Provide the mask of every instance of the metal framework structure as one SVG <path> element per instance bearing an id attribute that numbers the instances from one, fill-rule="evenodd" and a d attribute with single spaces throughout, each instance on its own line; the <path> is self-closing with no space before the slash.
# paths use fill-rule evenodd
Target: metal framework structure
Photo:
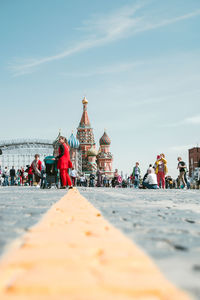
<path id="1" fill-rule="evenodd" d="M 13 140 L 10 140 L 0 141 L 0 153 L 2 150 L 2 155 L 0 155 L 0 165 L 3 170 L 6 165 L 9 169 L 14 165 L 15 169 L 19 169 L 22 167 L 26 168 L 26 165 L 30 165 L 34 158 L 34 156 L 37 152 L 40 156 L 40 159 L 43 160 L 45 156 L 50 155 L 52 155 L 53 151 L 53 141 L 49 140 L 35 139 L 17 139 Z"/>
<path id="2" fill-rule="evenodd" d="M 21 148 L 31 148 L 35 147 L 36 148 L 38 147 L 43 148 L 51 146 L 51 148 L 53 143 L 51 140 L 43 139 L 13 139 L 11 140 L 4 140 L 0 141 L 0 148 L 3 150 L 8 149 L 8 150 L 12 149 Z"/>
<path id="3" fill-rule="evenodd" d="M 26 168 L 26 165 L 30 165 L 32 162 L 36 153 L 40 154 L 40 159 L 42 160 L 49 155 L 53 155 L 53 141 L 49 140 L 39 139 L 16 139 L 10 140 L 0 141 L 0 166 L 2 170 L 7 166 L 9 170 L 14 166 L 16 170 L 22 167 Z M 76 151 L 74 163 L 74 167 L 78 171 L 78 175 L 82 173 L 82 154 L 80 149 Z"/>

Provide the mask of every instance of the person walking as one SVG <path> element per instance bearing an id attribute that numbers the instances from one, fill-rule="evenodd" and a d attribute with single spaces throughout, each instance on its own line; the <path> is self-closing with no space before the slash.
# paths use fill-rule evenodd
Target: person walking
<path id="1" fill-rule="evenodd" d="M 164 190 L 165 188 L 165 176 L 167 173 L 168 172 L 167 167 L 167 159 L 166 161 L 165 156 L 162 152 L 161 154 L 157 156 L 157 159 L 154 166 L 155 168 L 155 172 L 157 176 L 158 187 L 160 187 L 160 183 L 161 181 L 161 186 Z"/>
<path id="2" fill-rule="evenodd" d="M 16 171 L 15 170 L 13 165 L 11 170 L 10 168 L 10 174 L 11 182 L 11 186 L 14 186 L 15 182 Z"/>
<path id="3" fill-rule="evenodd" d="M 28 173 L 28 185 L 31 186 L 33 185 L 33 171 L 31 166 L 29 165 L 25 166 L 28 168 L 24 171 Z"/>
<path id="4" fill-rule="evenodd" d="M 114 176 L 112 180 L 112 187 L 116 187 L 118 184 L 118 178 L 119 176 L 118 169 L 115 169 Z"/>
<path id="5" fill-rule="evenodd" d="M 107 187 L 107 182 L 108 180 L 106 175 L 104 173 L 103 180 L 103 187 Z"/>
<path id="6" fill-rule="evenodd" d="M 184 186 L 182 187 L 186 188 L 187 187 L 187 183 L 186 172 L 187 168 L 186 163 L 181 159 L 183 158 L 179 157 L 177 158 L 178 162 L 177 168 L 179 171 L 178 182 L 178 186 L 180 189 L 180 184 L 181 180 Z"/>
<path id="7" fill-rule="evenodd" d="M 20 180 L 21 182 L 20 173 L 20 169 L 18 169 L 16 175 L 16 180 L 17 186 L 20 186 L 21 184 Z"/>
<path id="8" fill-rule="evenodd" d="M 76 186 L 76 184 L 77 172 L 74 167 L 72 167 L 71 174 L 70 173 L 71 177 L 73 186 Z"/>
<path id="9" fill-rule="evenodd" d="M 9 186 L 9 179 L 8 181 L 9 177 L 9 173 L 7 165 L 4 169 L 3 174 L 4 181 L 3 182 L 3 186 Z"/>
<path id="10" fill-rule="evenodd" d="M 22 166 L 20 170 L 19 169 L 20 181 L 20 185 L 24 185 L 24 169 Z"/>
<path id="11" fill-rule="evenodd" d="M 95 174 L 91 173 L 89 177 L 89 187 L 94 187 L 95 183 Z"/>
<path id="12" fill-rule="evenodd" d="M 141 173 L 139 166 L 139 162 L 136 162 L 136 163 L 133 169 L 132 175 L 134 182 L 134 186 L 136 189 L 139 188 L 140 173 Z"/>
<path id="13" fill-rule="evenodd" d="M 40 187 L 43 188 L 44 187 L 45 179 L 45 173 L 46 169 L 44 161 L 42 161 L 41 172 L 41 178 Z"/>
<path id="14" fill-rule="evenodd" d="M 86 186 L 86 180 L 84 172 L 82 175 L 81 173 L 80 180 L 80 185 L 81 187 Z"/>
<path id="15" fill-rule="evenodd" d="M 96 173 L 97 179 L 97 187 L 102 187 L 103 181 L 103 175 L 102 177 L 103 173 L 102 175 L 101 169 L 98 169 Z"/>
<path id="16" fill-rule="evenodd" d="M 69 189 L 73 187 L 72 184 L 70 177 L 68 173 L 68 169 L 71 168 L 72 168 L 72 163 L 70 159 L 69 148 L 66 138 L 62 136 L 60 136 L 59 139 L 59 150 L 58 148 L 59 155 L 55 158 L 57 161 L 57 167 L 60 171 L 61 183 L 61 189 L 65 189 L 68 185 Z"/>
<path id="17" fill-rule="evenodd" d="M 34 178 L 35 181 L 37 185 L 37 187 L 40 187 L 40 185 L 39 185 L 41 177 L 42 163 L 39 158 L 40 158 L 39 154 L 35 154 L 35 158 L 32 163 L 31 166 L 32 171 Z"/>

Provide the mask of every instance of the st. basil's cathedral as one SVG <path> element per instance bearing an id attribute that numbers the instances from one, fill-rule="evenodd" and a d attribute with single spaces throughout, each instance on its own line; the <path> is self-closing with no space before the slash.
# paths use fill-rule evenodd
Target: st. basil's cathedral
<path id="1" fill-rule="evenodd" d="M 111 141 L 105 130 L 99 141 L 99 151 L 96 150 L 96 145 L 94 137 L 93 129 L 90 123 L 87 110 L 88 101 L 85 96 L 82 101 L 83 107 L 83 111 L 81 119 L 79 125 L 77 129 L 77 133 L 76 138 L 73 132 L 68 140 L 68 143 L 70 147 L 70 156 L 74 167 L 79 173 L 83 173 L 88 174 L 95 173 L 99 169 L 104 174 L 109 177 L 113 177 L 112 164 L 113 160 L 113 156 L 110 151 L 110 147 Z M 54 143 L 54 149 L 56 148 L 59 135 Z"/>

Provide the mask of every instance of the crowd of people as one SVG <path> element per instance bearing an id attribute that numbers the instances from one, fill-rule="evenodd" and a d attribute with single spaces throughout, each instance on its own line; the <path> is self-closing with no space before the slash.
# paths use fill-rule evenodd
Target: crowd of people
<path id="1" fill-rule="evenodd" d="M 6 186 L 10 185 L 11 186 L 17 185 L 18 186 L 22 185 L 27 185 L 32 186 L 34 181 L 38 187 L 41 181 L 42 168 L 44 171 L 44 165 L 42 165 L 42 163 L 39 159 L 39 154 L 36 154 L 34 159 L 31 165 L 27 165 L 26 168 L 22 167 L 16 171 L 13 165 L 10 171 L 6 165 L 3 171 L 0 166 L 0 185 Z"/>
<path id="2" fill-rule="evenodd" d="M 168 171 L 167 166 L 167 162 L 164 153 L 159 154 L 154 164 L 150 164 L 144 176 L 142 178 L 139 162 L 136 162 L 132 172 L 129 177 L 124 178 L 119 174 L 117 168 L 112 177 L 106 175 L 102 169 L 98 169 L 97 172 L 86 175 L 84 173 L 80 174 L 74 168 L 70 159 L 69 151 L 69 147 L 65 138 L 61 136 L 59 139 L 59 144 L 58 155 L 55 157 L 48 157 L 48 161 L 50 161 L 51 166 L 55 165 L 59 172 L 48 174 L 47 161 L 41 162 L 39 154 L 35 154 L 34 159 L 31 164 L 16 170 L 15 170 L 14 166 L 9 170 L 7 166 L 2 171 L 0 167 L 0 185 L 7 186 L 22 185 L 35 186 L 43 188 L 50 187 L 53 182 L 56 186 L 63 189 L 67 188 L 72 188 L 73 186 L 94 187 L 120 187 L 124 188 L 129 187 L 148 189 L 183 188 L 190 188 L 190 184 L 187 178 L 187 168 L 186 164 L 181 157 L 177 158 L 178 162 L 177 167 L 179 174 L 178 178 L 174 180 L 171 176 L 167 175 Z M 55 179 L 52 182 L 52 174 L 54 174 Z M 47 184 L 50 177 L 51 181 L 50 185 Z"/>
<path id="3" fill-rule="evenodd" d="M 13 185 L 27 185 L 32 186 L 33 184 L 39 187 L 43 187 L 45 179 L 46 167 L 45 162 L 40 161 L 40 155 L 36 153 L 34 159 L 31 164 L 32 165 L 27 165 L 25 170 L 23 166 L 22 168 L 16 171 L 13 166 L 9 171 L 7 165 L 2 172 L 0 167 L 0 184 L 4 186 Z M 65 187 L 73 188 L 72 184 L 71 179 L 68 172 L 69 168 L 72 168 L 72 164 L 70 159 L 69 148 L 68 144 L 66 140 L 67 139 L 60 135 L 59 142 L 58 154 L 56 157 L 52 157 L 51 160 L 55 162 L 56 169 L 59 169 L 60 184 L 60 188 L 67 188 Z M 57 183 L 57 178 L 54 183 Z"/>
<path id="4" fill-rule="evenodd" d="M 167 177 L 168 170 L 167 165 L 167 161 L 164 153 L 159 154 L 161 155 L 157 155 L 157 158 L 153 166 L 151 163 L 148 168 L 146 173 L 143 178 L 140 177 L 140 173 L 139 162 L 136 162 L 135 167 L 134 165 L 133 171 L 130 177 L 131 179 L 132 184 L 133 182 L 135 188 L 159 189 L 159 188 L 163 189 L 168 188 L 172 189 L 173 188 L 181 188 L 188 189 L 190 188 L 190 184 L 188 179 L 187 178 L 187 172 L 188 172 L 186 164 L 182 159 L 181 157 L 176 158 L 178 161 L 177 168 L 179 171 L 179 175 L 177 179 L 172 179 L 172 177 L 168 175 Z"/>

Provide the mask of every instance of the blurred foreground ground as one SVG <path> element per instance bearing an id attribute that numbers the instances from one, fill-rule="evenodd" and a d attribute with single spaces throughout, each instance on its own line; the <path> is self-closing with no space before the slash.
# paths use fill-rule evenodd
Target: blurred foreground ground
<path id="1" fill-rule="evenodd" d="M 196 299 L 200 299 L 200 192 L 197 190 L 176 190 L 156 191 L 127 189 L 79 188 L 81 194 L 89 200 L 95 207 L 99 209 L 108 220 L 132 239 L 149 254 L 164 273 L 166 277 L 178 286 L 188 291 L 194 295 Z M 42 190 L 30 187 L 7 187 L 0 189 L 0 253 L 6 250 L 6 246 L 15 238 L 23 234 L 31 226 L 36 223 L 52 204 L 59 200 L 66 191 L 52 189 L 50 190 Z"/>

